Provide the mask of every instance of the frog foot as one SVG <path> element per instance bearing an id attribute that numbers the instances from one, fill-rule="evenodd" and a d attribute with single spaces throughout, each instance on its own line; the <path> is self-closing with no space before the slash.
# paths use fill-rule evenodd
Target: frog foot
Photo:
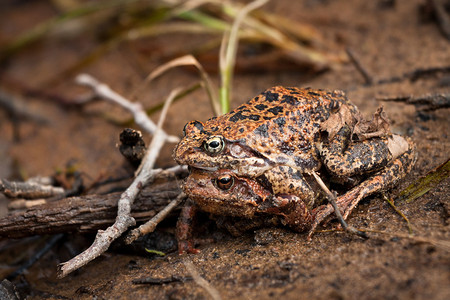
<path id="1" fill-rule="evenodd" d="M 200 253 L 200 250 L 195 248 L 194 249 L 193 242 L 191 241 L 179 241 L 178 244 L 178 251 L 179 255 L 186 254 L 186 253 L 191 254 L 196 254 Z"/>

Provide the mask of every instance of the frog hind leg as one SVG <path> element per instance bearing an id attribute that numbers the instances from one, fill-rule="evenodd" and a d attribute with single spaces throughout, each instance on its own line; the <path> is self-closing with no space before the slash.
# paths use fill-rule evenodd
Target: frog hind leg
<path id="1" fill-rule="evenodd" d="M 408 150 L 408 142 L 403 138 L 397 135 L 387 138 L 372 138 L 361 141 L 351 141 L 350 137 L 351 133 L 349 126 L 344 126 L 333 138 L 332 140 L 324 143 L 321 147 L 320 152 L 324 163 L 329 173 L 337 178 L 345 179 L 355 175 L 361 175 L 381 169 L 388 165 L 394 159 Z"/>
<path id="2" fill-rule="evenodd" d="M 416 160 L 415 144 L 409 139 L 407 139 L 408 145 L 408 150 L 388 164 L 385 168 L 361 183 L 346 193 L 338 197 L 336 202 L 342 213 L 344 219 L 346 219 L 357 204 L 364 198 L 370 195 L 387 189 L 393 186 L 411 170 Z M 313 212 L 315 217 L 309 232 L 309 236 L 310 238 L 317 226 L 334 212 L 332 205 L 328 204 L 316 208 Z"/>

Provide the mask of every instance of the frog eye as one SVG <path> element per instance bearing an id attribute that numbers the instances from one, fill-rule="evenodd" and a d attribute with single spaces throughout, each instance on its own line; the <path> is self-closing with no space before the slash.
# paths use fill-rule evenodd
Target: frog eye
<path id="1" fill-rule="evenodd" d="M 218 152 L 222 151 L 225 145 L 223 138 L 219 136 L 214 136 L 205 141 L 204 146 L 205 150 L 212 154 L 218 153 Z"/>
<path id="2" fill-rule="evenodd" d="M 234 179 L 232 176 L 228 175 L 222 175 L 216 179 L 216 183 L 217 187 L 223 190 L 227 190 L 231 188 L 232 187 L 234 183 Z"/>

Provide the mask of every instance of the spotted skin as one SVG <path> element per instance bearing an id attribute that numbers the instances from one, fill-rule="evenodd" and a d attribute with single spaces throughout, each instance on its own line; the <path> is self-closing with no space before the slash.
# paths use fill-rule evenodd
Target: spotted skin
<path id="1" fill-rule="evenodd" d="M 298 195 L 303 199 L 308 198 L 307 204 L 312 206 L 319 193 L 314 193 L 302 176 L 294 176 L 290 174 L 305 173 L 319 170 L 322 166 L 324 157 L 330 156 L 330 162 L 333 155 L 343 155 L 332 151 L 320 153 L 320 145 L 324 142 L 321 126 L 330 116 L 344 107 L 353 114 L 358 114 L 357 108 L 348 101 L 344 93 L 340 91 L 328 91 L 294 88 L 287 88 L 278 86 L 267 90 L 229 113 L 221 116 L 212 118 L 204 123 L 197 121 L 188 122 L 184 129 L 185 135 L 174 151 L 174 158 L 180 164 L 184 164 L 197 168 L 213 171 L 220 169 L 228 169 L 240 176 L 256 178 L 264 175 L 272 185 L 274 193 L 289 192 Z M 219 152 L 209 153 L 204 145 L 214 137 L 220 137 L 224 142 L 224 148 Z M 279 167 L 284 167 L 292 172 L 280 172 Z"/>
<path id="2" fill-rule="evenodd" d="M 280 216 L 283 223 L 298 231 L 313 230 L 332 213 L 332 206 L 323 204 L 323 192 L 311 174 L 316 171 L 327 184 L 339 183 L 351 188 L 348 192 L 339 196 L 337 201 L 345 218 L 362 198 L 392 186 L 411 169 L 415 161 L 414 145 L 412 141 L 390 133 L 389 130 L 362 140 L 353 137 L 353 131 L 361 119 L 358 109 L 350 103 L 343 92 L 279 87 L 269 89 L 227 114 L 209 119 L 204 123 L 197 121 L 188 122 L 184 129 L 185 135 L 174 151 L 174 157 L 177 162 L 191 167 L 192 172 L 183 187 L 186 194 L 195 202 L 191 205 L 215 215 L 224 215 L 251 219 L 262 214 Z M 232 189 L 220 190 L 215 182 L 224 174 L 235 179 Z M 337 126 L 329 124 L 340 118 L 341 122 Z M 180 223 L 181 228 L 189 228 Z"/>
<path id="3" fill-rule="evenodd" d="M 320 157 L 316 144 L 321 142 L 320 128 L 322 123 L 333 113 L 343 106 L 348 106 L 349 111 L 358 111 L 347 99 L 344 93 L 340 91 L 328 91 L 294 88 L 287 88 L 278 86 L 269 89 L 227 114 L 209 119 L 206 123 L 195 121 L 189 122 L 185 127 L 185 135 L 174 151 L 174 158 L 180 164 L 184 164 L 199 168 L 213 169 L 218 167 L 231 169 L 237 174 L 241 176 L 245 175 L 255 177 L 259 176 L 272 167 L 278 165 L 289 166 L 303 172 L 320 169 L 321 164 Z M 204 149 L 204 144 L 211 136 L 222 136 L 225 142 L 225 148 L 219 153 L 210 153 Z"/>

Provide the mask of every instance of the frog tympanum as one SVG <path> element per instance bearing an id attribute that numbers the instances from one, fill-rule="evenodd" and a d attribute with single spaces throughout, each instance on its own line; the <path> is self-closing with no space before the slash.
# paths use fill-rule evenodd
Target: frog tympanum
<path id="1" fill-rule="evenodd" d="M 195 251 L 189 241 L 189 224 L 196 207 L 216 215 L 226 215 L 247 218 L 256 218 L 277 215 L 282 223 L 297 231 L 314 230 L 318 224 L 333 212 L 332 206 L 322 203 L 323 194 L 312 174 L 316 171 L 327 184 L 338 184 L 349 188 L 336 199 L 345 219 L 362 198 L 392 186 L 412 168 L 415 160 L 414 144 L 410 140 L 391 133 L 388 125 L 381 113 L 370 122 L 364 120 L 356 107 L 350 103 L 343 92 L 295 88 L 273 87 L 227 114 L 212 118 L 204 123 L 197 121 L 188 122 L 184 129 L 185 135 L 174 151 L 174 158 L 180 164 L 187 164 L 192 170 L 182 188 L 192 201 L 183 211 L 178 224 L 179 253 Z"/>

